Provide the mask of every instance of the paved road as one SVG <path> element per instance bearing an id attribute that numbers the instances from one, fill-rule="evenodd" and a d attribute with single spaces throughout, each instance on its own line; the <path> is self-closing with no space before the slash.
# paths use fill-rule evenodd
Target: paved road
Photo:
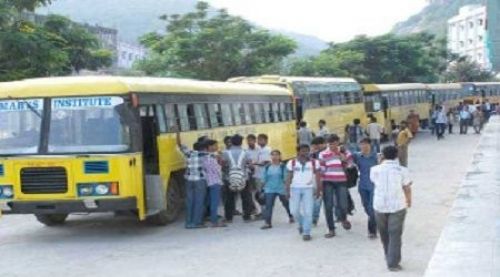
<path id="1" fill-rule="evenodd" d="M 351 231 L 339 230 L 337 238 L 327 240 L 322 237 L 326 229 L 323 217 L 318 227 L 313 230 L 313 241 L 305 243 L 298 235 L 295 227 L 289 224 L 282 208 L 277 203 L 273 230 L 260 231 L 261 222 L 243 223 L 239 217 L 230 227 L 223 229 L 183 230 L 181 222 L 165 227 L 150 227 L 127 218 L 116 218 L 111 215 L 73 216 L 69 218 L 68 224 L 62 227 L 52 228 L 41 225 L 31 216 L 5 216 L 0 219 L 0 276 L 211 276 L 393 276 L 385 268 L 380 241 L 370 241 L 366 235 L 365 215 L 361 209 L 357 192 L 352 190 L 359 211 L 352 217 L 353 227 Z M 397 276 L 421 276 L 424 272 L 445 221 L 458 186 L 468 167 L 479 136 L 473 134 L 465 136 L 453 135 L 440 142 L 424 132 L 411 144 L 409 164 L 414 181 L 414 206 L 408 214 L 404 238 L 403 261 L 404 271 Z"/>

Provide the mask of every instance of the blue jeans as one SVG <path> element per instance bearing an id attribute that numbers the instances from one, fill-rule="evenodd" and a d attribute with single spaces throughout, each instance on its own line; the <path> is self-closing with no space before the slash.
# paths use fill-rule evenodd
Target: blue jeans
<path id="1" fill-rule="evenodd" d="M 201 180 L 199 181 L 186 181 L 186 219 L 185 226 L 188 228 L 196 227 L 197 226 L 202 225 L 205 208 L 206 184 L 206 180 Z"/>
<path id="2" fill-rule="evenodd" d="M 313 222 L 316 222 L 316 224 L 319 220 L 322 203 L 322 198 L 315 198 L 314 201 L 313 218 Z"/>
<path id="3" fill-rule="evenodd" d="M 325 213 L 325 216 L 329 230 L 331 231 L 335 230 L 334 211 L 334 207 L 338 210 L 338 218 L 341 222 L 347 220 L 348 204 L 348 190 L 347 185 L 343 182 L 337 182 L 323 181 L 323 197 Z M 336 208 L 334 204 L 334 196 L 335 197 Z"/>
<path id="4" fill-rule="evenodd" d="M 314 201 L 313 188 L 293 188 L 292 186 L 290 194 L 290 209 L 292 214 L 302 230 L 304 235 L 311 235 L 312 218 Z"/>
<path id="5" fill-rule="evenodd" d="M 373 150 L 374 152 L 375 153 L 380 153 L 380 140 L 376 139 L 371 139 L 372 152 Z"/>
<path id="6" fill-rule="evenodd" d="M 215 224 L 218 223 L 218 207 L 220 202 L 222 185 L 218 184 L 208 186 L 209 196 L 210 202 L 209 200 L 210 213 L 210 217 L 211 223 Z"/>
<path id="7" fill-rule="evenodd" d="M 361 189 L 360 187 L 359 192 L 364 209 L 369 218 L 368 221 L 368 232 L 371 234 L 376 234 L 376 229 L 377 229 L 375 217 L 375 213 L 373 207 L 373 201 L 374 191 L 369 189 Z"/>
<path id="8" fill-rule="evenodd" d="M 277 196 L 285 209 L 289 217 L 292 217 L 289 206 L 289 202 L 286 196 L 278 193 L 265 193 L 265 202 L 264 217 L 266 224 L 267 224 L 271 225 L 273 210 L 276 198 Z"/>

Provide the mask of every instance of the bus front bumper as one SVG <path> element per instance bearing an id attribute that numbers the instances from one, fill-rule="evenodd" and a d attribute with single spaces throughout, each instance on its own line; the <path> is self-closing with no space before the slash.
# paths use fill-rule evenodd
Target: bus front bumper
<path id="1" fill-rule="evenodd" d="M 133 210 L 137 209 L 136 199 L 133 196 L 128 198 L 110 199 L 93 199 L 71 200 L 45 201 L 9 201 L 0 203 L 0 210 L 6 214 L 58 214 L 81 213 L 106 212 L 119 211 Z"/>

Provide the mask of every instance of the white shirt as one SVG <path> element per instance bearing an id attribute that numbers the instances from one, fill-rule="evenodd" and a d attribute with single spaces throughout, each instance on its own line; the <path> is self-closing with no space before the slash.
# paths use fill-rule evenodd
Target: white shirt
<path id="1" fill-rule="evenodd" d="M 318 132 L 318 136 L 321 136 L 326 138 L 330 133 L 330 131 L 325 127 L 321 128 L 320 128 Z"/>
<path id="2" fill-rule="evenodd" d="M 265 162 L 271 162 L 271 154 L 272 150 L 269 146 L 265 146 L 263 147 L 257 146 L 258 150 L 256 162 L 259 164 L 263 164 Z M 255 179 L 256 178 L 261 178 L 262 174 L 262 169 L 265 167 L 263 166 L 256 166 L 254 174 Z"/>
<path id="3" fill-rule="evenodd" d="M 387 160 L 378 165 L 371 168 L 370 174 L 370 178 L 374 185 L 374 192 L 373 207 L 377 212 L 384 213 L 394 213 L 407 208 L 406 199 L 404 194 L 403 187 L 411 185 L 411 182 L 408 169 L 399 165 L 398 161 L 392 160 Z"/>
<path id="4" fill-rule="evenodd" d="M 293 176 L 291 184 L 291 188 L 314 188 L 315 184 L 315 172 L 319 172 L 320 168 L 320 162 L 315 159 L 314 164 L 315 170 L 313 170 L 313 163 L 311 160 L 306 162 L 304 165 L 297 160 L 295 162 L 295 166 L 293 166 L 294 160 L 290 160 L 287 164 L 287 169 L 289 172 L 293 172 Z"/>
<path id="5" fill-rule="evenodd" d="M 366 130 L 370 139 L 376 140 L 380 140 L 381 136 L 381 134 L 383 131 L 383 127 L 379 124 L 375 122 L 371 123 L 369 123 Z"/>
<path id="6" fill-rule="evenodd" d="M 448 123 L 448 120 L 446 115 L 444 111 L 441 111 L 437 113 L 436 123 L 444 124 Z"/>

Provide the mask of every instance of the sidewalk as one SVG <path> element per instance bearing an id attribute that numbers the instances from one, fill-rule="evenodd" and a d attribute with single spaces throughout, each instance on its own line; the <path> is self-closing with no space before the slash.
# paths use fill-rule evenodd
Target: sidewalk
<path id="1" fill-rule="evenodd" d="M 489 276 L 500 276 L 500 135 L 500 116 L 493 117 L 485 129 L 481 138 L 471 166 L 459 189 L 457 196 L 444 229 L 439 240 L 425 275 L 427 277 L 447 276 L 451 277 L 470 276 L 478 277 Z"/>

